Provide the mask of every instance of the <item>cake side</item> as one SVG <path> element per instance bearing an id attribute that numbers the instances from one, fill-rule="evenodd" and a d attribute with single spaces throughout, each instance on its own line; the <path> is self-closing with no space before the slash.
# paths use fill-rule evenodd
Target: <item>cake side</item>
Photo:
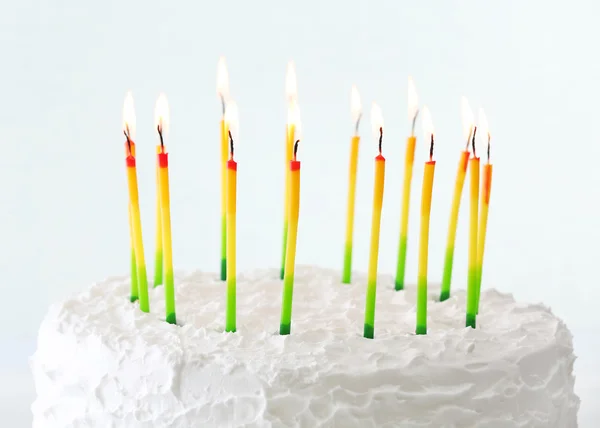
<path id="1" fill-rule="evenodd" d="M 282 284 L 275 269 L 238 274 L 238 333 L 224 333 L 225 311 L 225 285 L 213 274 L 197 272 L 176 277 L 178 327 L 165 323 L 163 287 L 150 290 L 152 313 L 146 314 L 127 301 L 128 278 L 111 278 L 51 308 L 39 330 L 38 348 L 31 361 L 38 399 L 33 403 L 34 428 L 73 427 L 137 427 L 244 426 L 251 427 L 294 426 L 392 427 L 401 423 L 429 427 L 497 426 L 532 427 L 575 427 L 579 400 L 574 392 L 572 336 L 565 325 L 544 306 L 519 304 L 509 295 L 490 290 L 482 294 L 482 307 L 477 330 L 464 328 L 465 294 L 459 290 L 446 302 L 433 302 L 437 289 L 432 287 L 427 336 L 414 335 L 416 294 L 414 288 L 395 293 L 391 276 L 379 277 L 374 341 L 362 338 L 366 276 L 356 275 L 352 285 L 339 284 L 339 272 L 300 266 L 296 274 L 291 336 L 278 335 Z"/>

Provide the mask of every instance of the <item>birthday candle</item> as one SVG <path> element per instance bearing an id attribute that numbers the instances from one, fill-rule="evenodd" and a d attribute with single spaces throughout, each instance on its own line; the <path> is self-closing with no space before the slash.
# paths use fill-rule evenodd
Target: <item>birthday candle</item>
<path id="1" fill-rule="evenodd" d="M 169 119 L 168 104 L 165 94 L 160 94 L 155 107 L 155 122 L 160 141 L 161 151 L 158 155 L 160 192 L 163 245 L 164 271 L 165 277 L 164 285 L 165 291 L 166 321 L 171 324 L 176 324 L 174 285 L 174 277 L 172 255 L 172 246 L 169 185 L 168 160 L 168 154 L 165 149 L 164 140 L 168 131 Z"/>
<path id="2" fill-rule="evenodd" d="M 409 210 L 412 176 L 416 139 L 414 135 L 414 129 L 418 111 L 418 98 L 413 80 L 409 76 L 408 87 L 408 114 L 409 120 L 412 124 L 411 131 L 411 135 L 407 140 L 405 158 L 405 163 L 403 187 L 399 246 L 395 286 L 395 290 L 402 290 L 404 286 L 408 233 Z"/>
<path id="3" fill-rule="evenodd" d="M 224 117 L 226 106 L 229 96 L 229 77 L 224 56 L 219 58 L 217 76 L 217 93 L 222 105 L 222 116 L 220 126 L 221 165 L 221 253 L 220 276 L 222 281 L 226 281 L 226 267 L 227 263 L 226 258 L 227 251 L 226 250 L 227 241 L 226 234 L 226 193 L 228 150 L 228 130 Z"/>
<path id="4" fill-rule="evenodd" d="M 126 139 L 126 160 L 129 196 L 129 203 L 131 238 L 135 255 L 135 261 L 137 281 L 137 297 L 139 298 L 140 308 L 143 312 L 149 312 L 149 305 L 146 268 L 144 254 L 138 188 L 135 152 L 135 144 L 133 140 L 135 136 L 135 114 L 132 94 L 129 92 L 126 97 L 123 110 L 123 128 Z M 130 301 L 134 301 L 136 296 L 133 290 L 133 277 Z"/>
<path id="5" fill-rule="evenodd" d="M 238 112 L 236 102 L 229 101 L 226 108 L 225 119 L 229 131 L 228 133 L 230 142 L 229 157 L 227 164 L 227 267 L 227 294 L 226 317 L 226 332 L 236 332 L 236 209 L 237 187 L 237 164 L 234 159 L 234 135 L 237 141 L 238 130 Z"/>
<path id="6" fill-rule="evenodd" d="M 296 108 L 294 112 L 294 118 L 296 138 L 292 155 L 292 159 L 289 164 L 290 177 L 288 223 L 288 234 L 285 263 L 285 268 L 280 329 L 280 335 L 286 335 L 291 333 L 291 320 L 294 279 L 297 233 L 299 214 L 300 186 L 300 163 L 297 159 L 297 151 L 300 138 L 300 123 L 299 110 Z"/>
<path id="7" fill-rule="evenodd" d="M 441 287 L 440 301 L 448 300 L 450 294 L 453 265 L 455 242 L 459 213 L 461 198 L 470 154 L 468 148 L 473 129 L 473 115 L 467 100 L 463 95 L 461 102 L 462 102 L 462 112 L 463 132 L 466 139 L 466 147 L 461 153 L 458 166 L 452 203 L 449 222 L 443 276 Z"/>
<path id="8" fill-rule="evenodd" d="M 360 138 L 358 132 L 359 124 L 362 114 L 362 110 L 360 98 L 357 88 L 353 84 L 351 95 L 351 111 L 353 123 L 355 124 L 355 131 L 351 141 L 348 192 L 346 231 L 342 283 L 349 284 L 351 281 L 351 274 L 353 238 L 354 213 L 355 207 L 356 175 L 357 171 L 358 153 Z"/>
<path id="9" fill-rule="evenodd" d="M 129 205 L 128 213 L 129 215 L 130 239 L 131 246 L 130 275 L 131 276 L 130 301 L 133 303 L 139 299 L 138 287 L 137 274 L 137 269 L 135 247 L 135 242 L 133 230 L 133 221 L 131 205 Z"/>
<path id="10" fill-rule="evenodd" d="M 480 168 L 480 160 L 476 155 L 475 138 L 477 127 L 473 127 L 472 152 L 473 156 L 469 161 L 470 185 L 470 220 L 469 239 L 468 262 L 467 310 L 466 313 L 466 326 L 476 328 L 476 310 L 477 288 L 477 246 L 479 192 Z"/>
<path id="11" fill-rule="evenodd" d="M 418 273 L 417 300 L 417 311 L 416 334 L 427 334 L 427 290 L 428 286 L 427 279 L 429 231 L 432 191 L 436 161 L 433 160 L 434 138 L 434 130 L 429 110 L 426 106 L 423 111 L 423 128 L 425 140 L 430 139 L 429 161 L 425 163 L 424 170 L 422 193 L 420 239 Z"/>
<path id="12" fill-rule="evenodd" d="M 297 86 L 294 62 L 290 61 L 287 66 L 286 79 L 286 95 L 288 106 L 288 116 L 286 128 L 285 153 L 285 185 L 284 208 L 284 223 L 282 253 L 282 260 L 280 274 L 280 279 L 284 279 L 285 268 L 286 264 L 287 245 L 288 233 L 288 223 L 290 199 L 290 185 L 291 173 L 289 169 L 289 163 L 292 159 L 296 132 L 294 120 L 298 108 L 297 103 Z"/>
<path id="13" fill-rule="evenodd" d="M 371 119 L 373 130 L 378 139 L 378 145 L 379 153 L 375 160 L 375 169 L 374 190 L 372 216 L 370 251 L 365 311 L 364 332 L 364 338 L 374 339 L 374 329 L 376 298 L 376 292 L 380 228 L 382 205 L 384 189 L 385 167 L 385 159 L 382 155 L 383 123 L 383 119 L 381 109 L 377 104 L 373 103 L 371 111 Z"/>
<path id="14" fill-rule="evenodd" d="M 486 141 L 487 151 L 487 163 L 483 165 L 481 189 L 481 196 L 479 218 L 479 223 L 477 253 L 477 282 L 476 305 L 476 314 L 479 313 L 481 282 L 487 226 L 492 180 L 492 165 L 490 162 L 490 136 L 487 119 L 483 110 L 480 107 L 479 114 L 479 136 Z"/>
<path id="15" fill-rule="evenodd" d="M 160 189 L 160 168 L 157 160 L 156 167 L 156 238 L 156 243 L 154 281 L 154 288 L 162 284 L 163 284 L 163 256 L 162 233 L 162 219 L 161 212 Z M 162 149 L 161 145 L 157 145 L 157 154 L 161 153 Z"/>

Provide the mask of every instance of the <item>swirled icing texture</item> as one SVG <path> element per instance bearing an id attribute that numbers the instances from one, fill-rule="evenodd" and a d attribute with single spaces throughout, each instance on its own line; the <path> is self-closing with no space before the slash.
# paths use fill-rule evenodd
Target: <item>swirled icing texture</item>
<path id="1" fill-rule="evenodd" d="M 574 393 L 572 337 L 564 323 L 543 306 L 519 304 L 509 295 L 493 290 L 484 291 L 477 330 L 464 328 L 465 293 L 457 290 L 447 302 L 434 302 L 437 287 L 430 294 L 427 336 L 414 336 L 416 289 L 394 292 L 392 277 L 379 277 L 374 341 L 362 338 L 366 277 L 356 274 L 352 285 L 340 285 L 340 272 L 300 265 L 295 277 L 292 335 L 278 336 L 282 285 L 276 270 L 251 271 L 238 276 L 238 333 L 224 333 L 226 285 L 213 274 L 198 272 L 176 275 L 178 327 L 164 323 L 163 287 L 150 290 L 152 313 L 145 314 L 127 300 L 130 283 L 126 277 L 110 278 L 51 308 L 39 330 L 38 348 L 31 362 L 38 397 L 33 404 L 34 428 L 95 427 L 110 428 L 267 427 L 481 427 L 576 428 L 579 399 Z"/>

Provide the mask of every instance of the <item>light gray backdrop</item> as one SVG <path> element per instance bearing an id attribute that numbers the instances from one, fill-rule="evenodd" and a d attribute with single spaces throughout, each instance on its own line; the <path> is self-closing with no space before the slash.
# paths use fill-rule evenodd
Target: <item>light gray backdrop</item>
<path id="1" fill-rule="evenodd" d="M 171 106 L 171 131 L 167 141 L 170 150 L 174 261 L 177 268 L 219 269 L 219 169 L 218 122 L 221 112 L 215 91 L 217 57 L 227 56 L 232 94 L 239 104 L 241 127 L 239 150 L 238 268 L 279 267 L 282 218 L 284 131 L 284 77 L 287 60 L 295 59 L 304 134 L 299 156 L 304 165 L 297 261 L 341 269 L 349 139 L 352 131 L 349 106 L 351 84 L 357 84 L 367 110 L 374 99 L 381 105 L 385 119 L 384 151 L 388 160 L 379 271 L 394 272 L 397 253 L 404 144 L 409 128 L 406 116 L 407 75 L 413 75 L 421 101 L 429 106 L 437 132 L 437 165 L 431 223 L 430 281 L 441 279 L 449 207 L 458 157 L 461 148 L 460 97 L 466 94 L 474 110 L 483 105 L 490 123 L 495 168 L 483 286 L 514 292 L 520 300 L 545 302 L 564 318 L 576 336 L 578 391 L 582 397 L 581 426 L 592 427 L 598 416 L 598 299 L 599 185 L 597 131 L 600 64 L 597 45 L 600 35 L 598 2 L 515 1 L 495 2 L 459 1 L 320 1 L 188 2 L 107 0 L 101 2 L 24 0 L 2 3 L 0 18 L 0 184 L 0 269 L 2 273 L 1 352 L 2 375 L 0 409 L 12 418 L 10 426 L 27 426 L 33 392 L 25 358 L 34 351 L 36 330 L 49 303 L 100 279 L 128 272 L 129 246 L 121 112 L 125 91 L 133 90 L 137 112 L 140 185 L 146 255 L 151 273 L 154 242 L 154 156 L 153 105 L 160 91 L 166 92 Z M 372 158 L 377 153 L 366 114 L 361 133 L 355 236 L 355 269 L 367 269 L 373 169 Z M 428 153 L 419 129 L 410 230 L 407 279 L 416 279 L 418 215 L 422 165 Z M 457 239 L 455 284 L 465 284 L 467 262 L 467 215 L 465 198 Z"/>

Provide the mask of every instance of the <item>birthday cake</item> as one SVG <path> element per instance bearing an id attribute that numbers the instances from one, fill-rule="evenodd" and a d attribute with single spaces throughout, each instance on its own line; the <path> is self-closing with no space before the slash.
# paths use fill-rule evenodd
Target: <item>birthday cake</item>
<path id="1" fill-rule="evenodd" d="M 110 278 L 51 308 L 40 327 L 37 350 L 31 361 L 37 395 L 32 407 L 34 428 L 94 427 L 160 428 L 217 427 L 552 427 L 576 427 L 579 400 L 574 391 L 572 336 L 564 323 L 543 306 L 516 303 L 511 295 L 492 290 L 483 291 L 477 329 L 465 328 L 465 292 L 458 290 L 446 302 L 435 301 L 440 289 L 431 287 L 427 335 L 414 335 L 416 290 L 394 291 L 392 277 L 379 276 L 374 340 L 362 338 L 365 301 L 366 276 L 355 275 L 352 285 L 341 285 L 339 272 L 300 265 L 296 273 L 291 335 L 278 335 L 282 285 L 276 270 L 249 271 L 238 276 L 237 333 L 224 333 L 226 286 L 211 273 L 176 274 L 177 325 L 165 323 L 163 287 L 150 289 L 151 313 L 144 313 L 127 298 L 130 286 L 128 277 Z"/>

